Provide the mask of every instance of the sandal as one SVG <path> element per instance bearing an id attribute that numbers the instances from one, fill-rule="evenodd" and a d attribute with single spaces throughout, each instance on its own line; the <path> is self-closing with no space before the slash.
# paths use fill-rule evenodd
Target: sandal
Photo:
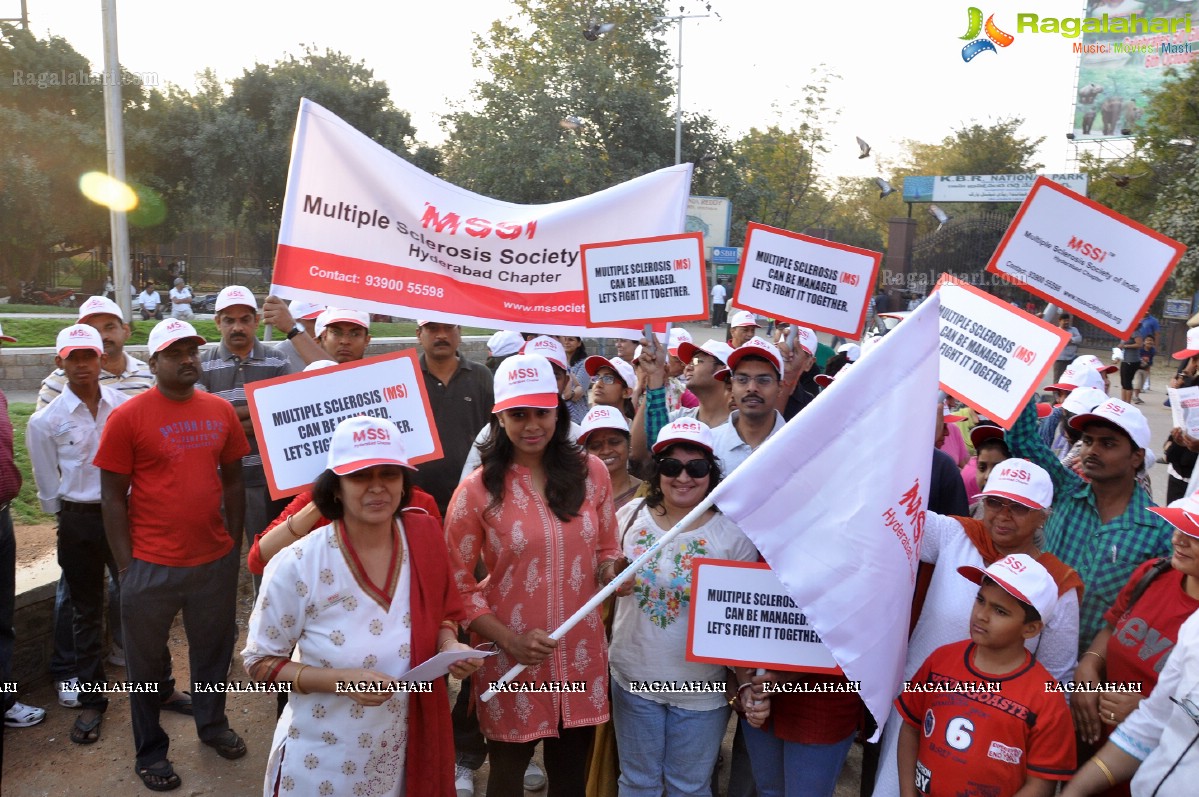
<path id="1" fill-rule="evenodd" d="M 247 754 L 247 748 L 243 739 L 234 731 L 230 728 L 223 732 L 217 737 L 211 740 L 204 741 L 204 744 L 214 748 L 221 757 L 231 760 L 239 759 Z"/>
<path id="2" fill-rule="evenodd" d="M 190 692 L 185 691 L 177 693 L 182 696 L 170 699 L 160 704 L 160 710 L 178 713 L 189 716 L 194 716 L 194 711 Z"/>
<path id="3" fill-rule="evenodd" d="M 181 780 L 167 759 L 163 759 L 147 767 L 135 768 L 135 772 L 142 781 L 144 786 L 153 791 L 169 791 L 179 788 Z"/>
<path id="4" fill-rule="evenodd" d="M 100 728 L 103 718 L 103 713 L 93 708 L 87 708 L 76 719 L 70 733 L 70 738 L 73 743 L 87 745 L 96 743 L 100 737 Z M 87 720 L 89 712 L 94 716 Z"/>

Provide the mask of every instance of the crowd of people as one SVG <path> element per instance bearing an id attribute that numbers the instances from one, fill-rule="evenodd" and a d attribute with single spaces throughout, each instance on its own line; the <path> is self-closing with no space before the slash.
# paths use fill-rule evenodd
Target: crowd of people
<path id="1" fill-rule="evenodd" d="M 41 506 L 58 517 L 58 584 L 53 671 L 62 705 L 79 710 L 69 738 L 82 746 L 101 741 L 111 666 L 148 688 L 130 693 L 135 773 L 149 791 L 180 788 L 160 711 L 193 715 L 198 738 L 225 759 L 242 758 L 251 747 L 229 723 L 224 688 L 235 652 L 237 583 L 244 556 L 257 598 L 241 654 L 247 679 L 278 687 L 278 723 L 266 756 L 263 795 L 474 795 L 478 769 L 487 761 L 486 794 L 504 797 L 546 787 L 550 795 L 710 795 L 725 767 L 731 795 L 831 795 L 852 744 L 877 729 L 845 677 L 687 660 L 692 561 L 700 557 L 753 562 L 761 557 L 744 531 L 704 499 L 838 376 L 870 355 L 869 342 L 830 349 L 809 329 L 783 324 L 770 336 L 746 310 L 731 313 L 729 338 L 696 342 L 678 326 L 667 337 L 612 341 L 616 355 L 590 354 L 580 337 L 501 331 L 490 337 L 486 365 L 463 356 L 460 327 L 444 320 L 418 320 L 419 367 L 444 457 L 414 468 L 395 425 L 366 415 L 343 420 L 332 434 L 324 469 L 308 492 L 272 501 L 245 393 L 252 382 L 363 360 L 372 338 L 367 313 L 255 295 L 234 284 L 216 297 L 217 343 L 208 348 L 181 310 L 152 327 L 145 363 L 125 352 L 130 322 L 110 298 L 90 297 L 57 340 L 56 370 L 45 378 L 26 436 Z M 1054 369 L 1053 402 L 1032 401 L 1008 431 L 944 395 L 937 406 L 932 470 L 902 691 L 863 760 L 863 795 L 1029 795 L 1123 793 L 1181 795 L 1199 762 L 1199 499 L 1188 494 L 1199 441 L 1174 428 L 1167 445 L 1171 508 L 1153 505 L 1147 473 L 1156 456 L 1133 373 L 1154 357 L 1153 329 L 1126 341 L 1121 398 L 1109 397 L 1111 365 L 1077 352 Z M 13 558 L 9 502 L 20 487 L 7 412 L 0 416 L 0 556 Z M 400 675 L 440 653 L 461 688 L 452 706 L 444 677 L 400 689 Z M 167 633 L 177 615 L 184 616 L 191 689 L 176 690 Z M 0 585 L 0 665 L 11 666 L 12 585 Z M 1173 387 L 1199 384 L 1199 333 L 1189 337 Z M 46 714 L 6 693 L 5 725 L 33 726 Z M 565 634 L 551 633 L 615 579 L 614 594 Z M 258 340 L 262 320 L 287 333 L 279 346 Z M 486 702 L 483 695 L 515 664 L 525 669 Z M 190 307 L 190 290 L 178 284 L 170 305 Z M 624 571 L 649 550 L 649 564 Z"/>

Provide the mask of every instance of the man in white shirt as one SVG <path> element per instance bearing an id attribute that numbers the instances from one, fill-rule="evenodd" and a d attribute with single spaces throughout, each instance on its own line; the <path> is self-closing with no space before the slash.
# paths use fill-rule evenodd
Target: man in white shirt
<path id="1" fill-rule="evenodd" d="M 727 298 L 726 290 L 724 286 L 720 281 L 716 281 L 713 286 L 710 294 L 712 318 L 712 327 L 717 328 L 723 325 L 725 321 L 725 305 Z"/>
<path id="2" fill-rule="evenodd" d="M 104 570 L 112 559 L 105 533 L 101 506 L 100 471 L 92 464 L 107 417 L 128 397 L 101 383 L 100 376 L 105 357 L 103 340 L 92 326 L 77 324 L 58 333 L 56 363 L 68 379 L 58 399 L 31 415 L 26 439 L 42 509 L 58 516 L 58 560 L 71 597 L 75 664 L 75 674 L 82 688 L 77 699 L 82 709 L 69 736 L 74 743 L 91 744 L 97 741 L 108 698 L 98 689 L 107 683 L 101 656 L 104 604 Z"/>
<path id="3" fill-rule="evenodd" d="M 155 288 L 153 280 L 148 280 L 144 289 L 138 297 L 141 313 L 143 320 L 148 320 L 152 318 L 158 320 L 162 318 L 160 307 L 161 303 L 160 295 Z"/>
<path id="4" fill-rule="evenodd" d="M 175 278 L 174 285 L 169 292 L 169 297 L 171 304 L 171 317 L 183 320 L 190 320 L 195 317 L 192 305 L 193 295 L 190 287 L 186 285 L 182 278 Z"/>

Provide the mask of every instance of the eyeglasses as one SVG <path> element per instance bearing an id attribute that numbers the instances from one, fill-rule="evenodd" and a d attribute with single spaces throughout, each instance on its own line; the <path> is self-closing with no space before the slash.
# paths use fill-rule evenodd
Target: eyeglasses
<path id="1" fill-rule="evenodd" d="M 991 496 L 985 496 L 982 500 L 985 507 L 991 511 L 998 512 L 1005 510 L 1015 519 L 1019 520 L 1027 516 L 1032 510 L 1032 508 L 1015 502 L 1004 499 Z"/>
<path id="2" fill-rule="evenodd" d="M 1170 701 L 1179 706 L 1184 710 L 1196 725 L 1199 725 L 1199 707 L 1193 701 L 1188 698 L 1180 700 L 1171 695 L 1169 697 Z"/>
<path id="3" fill-rule="evenodd" d="M 711 463 L 705 459 L 694 459 L 685 463 L 675 458 L 658 458 L 657 462 L 659 473 L 669 478 L 676 478 L 685 470 L 690 477 L 697 479 L 708 476 L 711 471 Z"/>
<path id="4" fill-rule="evenodd" d="M 593 380 L 608 385 L 616 384 L 619 380 L 623 385 L 623 381 L 620 377 L 610 374 L 604 374 L 602 375 L 597 375 Z"/>
<path id="5" fill-rule="evenodd" d="M 736 384 L 743 387 L 748 386 L 751 382 L 760 387 L 765 388 L 775 384 L 777 380 L 775 376 L 763 374 L 755 376 L 743 374 L 735 374 L 731 376 L 731 381 Z"/>

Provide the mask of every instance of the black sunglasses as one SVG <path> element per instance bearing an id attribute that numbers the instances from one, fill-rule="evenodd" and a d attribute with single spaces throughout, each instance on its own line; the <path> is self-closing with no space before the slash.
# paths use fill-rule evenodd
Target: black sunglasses
<path id="1" fill-rule="evenodd" d="M 674 478 L 678 476 L 685 470 L 690 477 L 697 479 L 708 476 L 711 471 L 711 463 L 705 459 L 695 459 L 684 463 L 675 458 L 660 458 L 656 460 L 660 474 L 669 478 Z"/>

